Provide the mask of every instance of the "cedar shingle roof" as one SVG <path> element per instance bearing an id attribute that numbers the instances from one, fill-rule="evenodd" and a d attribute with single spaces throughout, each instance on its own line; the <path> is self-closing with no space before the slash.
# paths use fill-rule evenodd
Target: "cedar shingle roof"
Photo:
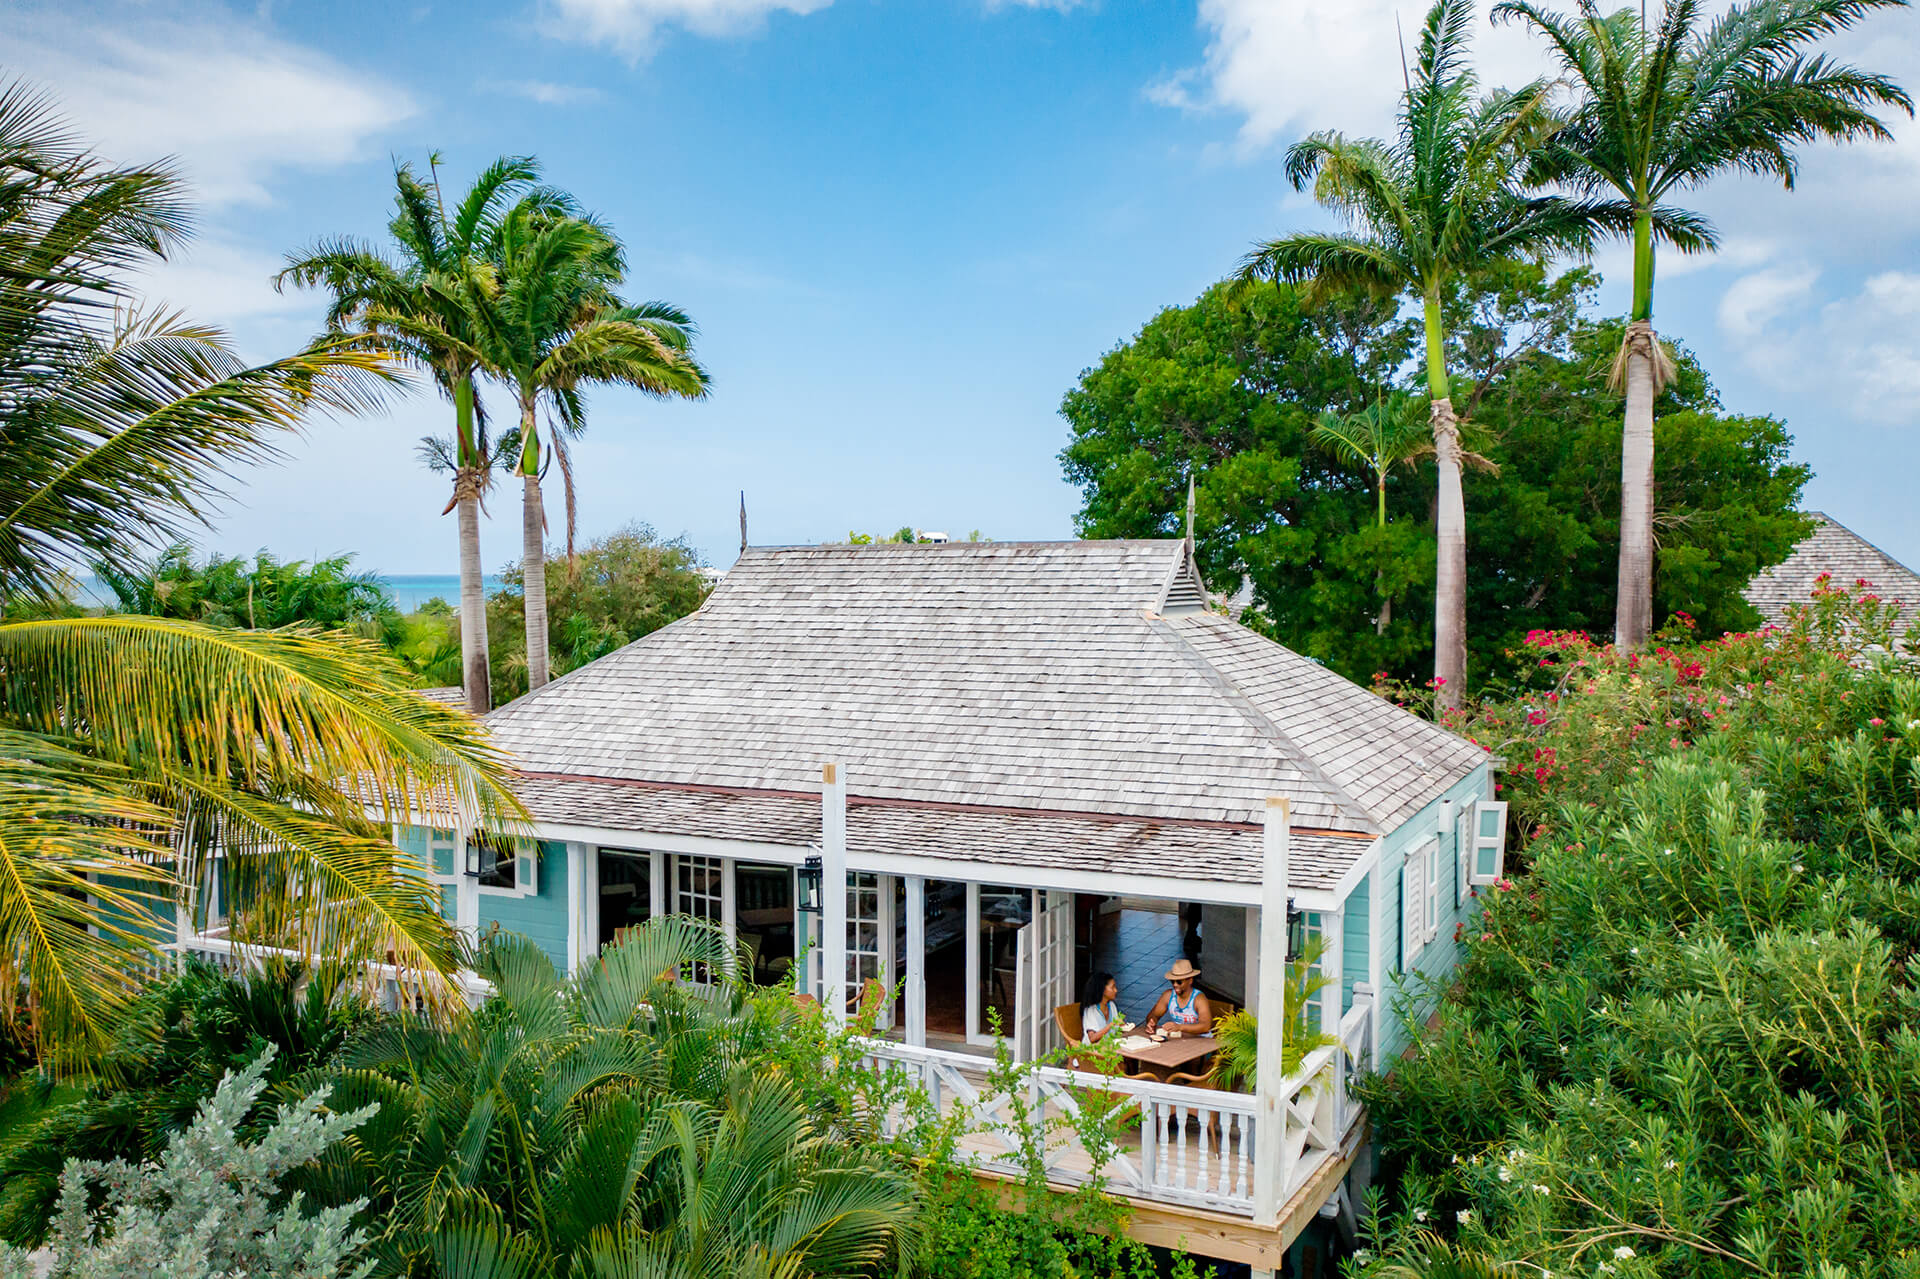
<path id="1" fill-rule="evenodd" d="M 1909 621 L 1920 604 L 1920 575 L 1824 514 L 1808 512 L 1817 523 L 1812 533 L 1797 545 L 1783 562 L 1755 576 L 1744 591 L 1745 598 L 1759 611 L 1768 624 L 1785 624 L 1788 605 L 1808 603 L 1818 576 L 1829 573 L 1834 585 L 1851 588 L 1859 581 L 1867 582 L 1883 599 L 1904 605 L 1903 619 Z"/>
<path id="2" fill-rule="evenodd" d="M 603 781 L 817 795 L 819 764 L 834 758 L 846 764 L 854 806 L 848 838 L 942 853 L 977 845 L 984 861 L 1024 846 L 1057 860 L 1076 842 L 1090 861 L 1118 866 L 1160 840 L 1159 873 L 1211 840 L 1224 863 L 1258 865 L 1257 823 L 1267 795 L 1289 795 L 1297 827 L 1360 834 L 1388 831 L 1486 760 L 1482 750 L 1218 615 L 1182 609 L 1195 577 L 1179 540 L 795 547 L 748 550 L 698 612 L 493 713 L 492 734 L 530 774 L 529 802 L 549 820 L 657 831 L 693 806 L 716 835 L 746 838 L 756 823 L 817 839 L 818 799 L 808 818 L 707 798 L 695 804 L 631 786 L 617 802 Z M 1105 835 L 1042 830 L 1036 821 L 1091 815 L 1106 819 Z M 860 810 L 861 798 L 940 807 Z M 1239 831 L 1199 826 L 1177 837 L 1167 832 L 1196 823 L 1232 823 Z M 960 817 L 953 806 L 1019 811 Z"/>

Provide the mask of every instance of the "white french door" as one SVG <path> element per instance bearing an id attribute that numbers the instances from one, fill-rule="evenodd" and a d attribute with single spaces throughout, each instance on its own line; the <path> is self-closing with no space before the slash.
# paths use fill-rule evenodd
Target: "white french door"
<path id="1" fill-rule="evenodd" d="M 868 982 L 876 982 L 884 989 L 890 989 L 893 977 L 894 934 L 893 877 L 858 871 L 848 875 L 847 994 L 849 1011 L 857 1010 L 864 999 Z M 892 1026 L 892 1000 L 883 998 L 876 1029 L 885 1030 Z"/>
<path id="2" fill-rule="evenodd" d="M 1017 1060 L 1030 1060 L 1063 1045 L 1053 1014 L 1056 1007 L 1073 1001 L 1074 949 L 1073 893 L 1053 890 L 1034 890 L 1031 925 L 1020 930 L 1016 942 L 1017 977 L 1013 1051 Z"/>

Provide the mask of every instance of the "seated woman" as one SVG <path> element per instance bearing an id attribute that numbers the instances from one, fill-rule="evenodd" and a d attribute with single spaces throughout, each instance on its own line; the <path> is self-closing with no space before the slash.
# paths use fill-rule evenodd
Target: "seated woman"
<path id="1" fill-rule="evenodd" d="M 1125 1021 L 1117 1006 L 1118 987 L 1111 974 L 1104 972 L 1094 972 L 1083 989 L 1082 1012 L 1083 1042 L 1090 1044 L 1097 1043 L 1110 1031 L 1122 1027 Z"/>
<path id="2" fill-rule="evenodd" d="M 1165 975 L 1172 987 L 1160 996 L 1146 1022 L 1146 1030 L 1151 1034 L 1164 1023 L 1171 1037 L 1209 1035 L 1213 1027 L 1213 1015 L 1210 1003 L 1205 995 L 1196 989 L 1195 982 L 1201 972 L 1183 957 Z"/>

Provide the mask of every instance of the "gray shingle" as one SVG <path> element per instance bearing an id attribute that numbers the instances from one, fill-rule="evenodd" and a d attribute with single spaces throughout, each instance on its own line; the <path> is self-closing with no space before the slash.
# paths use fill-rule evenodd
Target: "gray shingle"
<path id="1" fill-rule="evenodd" d="M 1822 513 L 1810 512 L 1817 525 L 1808 537 L 1796 545 L 1785 561 L 1756 575 L 1744 590 L 1745 597 L 1762 615 L 1767 624 L 1785 625 L 1789 605 L 1806 604 L 1821 573 L 1830 574 L 1834 585 L 1850 588 L 1864 581 L 1884 599 L 1902 605 L 1902 622 L 1912 622 L 1915 610 L 1920 608 L 1920 576 L 1870 543 Z"/>
<path id="2" fill-rule="evenodd" d="M 1081 814 L 1138 819 L 1130 838 L 1173 859 L 1195 843 L 1180 824 L 1225 821 L 1253 830 L 1269 794 L 1292 799 L 1297 828 L 1362 834 L 1389 830 L 1485 760 L 1481 750 L 1215 613 L 1155 613 L 1183 567 L 1184 543 L 1172 540 L 750 549 L 700 611 L 495 712 L 487 720 L 497 742 L 532 774 L 817 794 L 820 763 L 843 761 L 856 797 L 1018 809 L 1030 815 L 996 821 L 981 847 L 1043 847 L 1030 821 Z M 936 818 L 886 818 L 923 837 Z M 938 851 L 973 838 L 955 827 Z M 817 800 L 805 839 L 817 838 Z"/>

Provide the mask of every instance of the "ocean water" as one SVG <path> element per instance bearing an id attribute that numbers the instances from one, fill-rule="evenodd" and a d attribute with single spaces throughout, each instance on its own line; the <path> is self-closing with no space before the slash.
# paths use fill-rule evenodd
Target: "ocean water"
<path id="1" fill-rule="evenodd" d="M 460 580 L 457 574 L 383 574 L 380 579 L 392 594 L 397 608 L 403 613 L 415 611 L 430 599 L 437 597 L 456 607 L 459 603 Z M 484 579 L 484 591 L 490 595 L 502 585 L 497 576 L 489 576 Z"/>

